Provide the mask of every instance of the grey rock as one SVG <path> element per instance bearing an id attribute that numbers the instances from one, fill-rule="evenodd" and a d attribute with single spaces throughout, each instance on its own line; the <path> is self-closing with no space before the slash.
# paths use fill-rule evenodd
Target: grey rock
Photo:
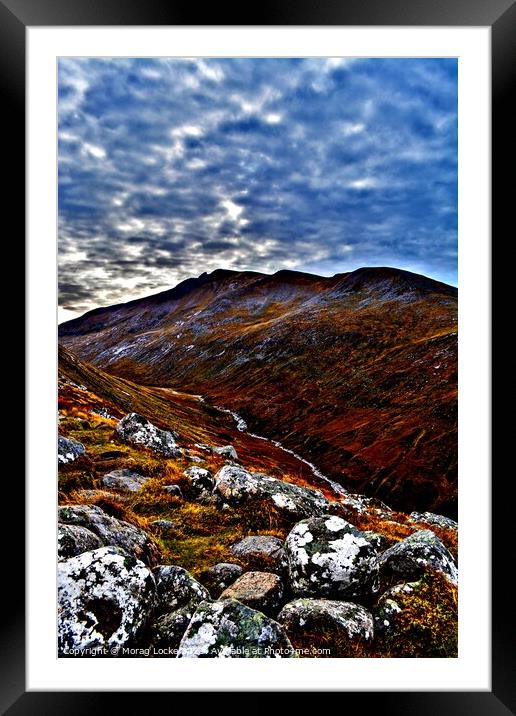
<path id="1" fill-rule="evenodd" d="M 172 531 L 175 527 L 175 523 L 169 520 L 163 519 L 154 520 L 150 523 L 153 527 L 161 532 L 168 533 Z"/>
<path id="2" fill-rule="evenodd" d="M 259 569 L 264 569 L 276 572 L 283 572 L 287 565 L 286 553 L 284 547 L 284 542 L 280 539 L 276 537 L 267 535 L 256 535 L 246 537 L 230 546 L 230 552 L 244 562 L 247 566 Z"/>
<path id="3" fill-rule="evenodd" d="M 374 635 L 373 617 L 370 612 L 361 606 L 347 602 L 322 599 L 296 599 L 283 607 L 277 618 L 279 623 L 283 625 L 289 637 L 294 641 L 300 637 L 310 637 L 322 635 L 329 637 L 339 643 L 339 651 L 346 651 L 345 642 L 349 641 L 350 651 L 354 644 L 371 642 Z"/>
<path id="4" fill-rule="evenodd" d="M 237 465 L 226 465 L 215 475 L 215 491 L 224 501 L 232 506 L 253 503 L 280 513 L 287 519 L 294 521 L 308 516 L 324 514 L 339 509 L 338 503 L 331 503 L 319 491 L 294 485 L 261 473 L 252 473 Z"/>
<path id="5" fill-rule="evenodd" d="M 275 616 L 280 608 L 283 599 L 284 589 L 281 578 L 277 575 L 269 572 L 262 572 L 255 571 L 244 573 L 230 586 L 223 591 L 219 598 L 222 599 L 235 599 L 248 606 L 271 616 Z"/>
<path id="6" fill-rule="evenodd" d="M 105 474 L 102 478 L 102 483 L 104 487 L 118 490 L 126 492 L 138 492 L 150 478 L 149 477 L 145 477 L 129 469 L 118 469 Z"/>
<path id="7" fill-rule="evenodd" d="M 85 527 L 96 535 L 104 546 L 117 546 L 126 553 L 152 566 L 158 562 L 160 552 L 157 546 L 145 531 L 126 522 L 117 519 L 109 515 L 96 505 L 75 505 L 60 507 L 58 511 L 58 522 L 64 524 Z"/>
<path id="8" fill-rule="evenodd" d="M 231 458 L 233 460 L 238 460 L 238 455 L 235 449 L 232 445 L 227 445 L 220 447 L 213 447 L 212 449 L 213 453 L 223 456 Z"/>
<path id="9" fill-rule="evenodd" d="M 446 529 L 451 529 L 458 530 L 458 523 L 452 519 L 445 516 L 429 512 L 425 512 L 421 513 L 417 512 L 412 512 L 409 518 L 415 522 L 421 522 Z"/>
<path id="10" fill-rule="evenodd" d="M 75 556 L 84 552 L 93 550 L 102 547 L 102 542 L 95 534 L 88 529 L 84 527 L 76 525 L 65 525 L 63 524 L 58 526 L 58 554 L 60 558 L 69 558 Z"/>
<path id="11" fill-rule="evenodd" d="M 210 603 L 203 602 L 199 605 L 180 643 L 178 654 L 178 658 L 289 658 L 296 655 L 291 644 L 280 625 L 265 615 L 246 606 L 235 600 L 226 599 Z"/>
<path id="12" fill-rule="evenodd" d="M 399 617 L 403 610 L 402 599 L 403 595 L 412 594 L 417 588 L 418 582 L 398 584 L 394 586 L 381 595 L 373 611 L 375 629 L 375 633 L 379 636 L 392 636 L 396 634 Z"/>
<path id="13" fill-rule="evenodd" d="M 458 572 L 453 558 L 450 552 L 434 533 L 429 530 L 420 530 L 391 547 L 380 556 L 380 574 L 383 581 L 387 582 L 393 579 L 408 581 L 419 579 L 424 572 L 430 568 L 444 573 L 453 584 L 458 584 Z"/>
<path id="14" fill-rule="evenodd" d="M 148 619 L 154 605 L 155 585 L 151 572 L 142 562 L 119 552 L 118 548 L 104 547 L 96 550 L 85 552 L 58 564 L 58 646 L 60 655 L 65 655 L 73 649 L 114 649 L 135 644 Z"/>
<path id="15" fill-rule="evenodd" d="M 370 596 L 378 591 L 379 583 L 378 553 L 371 543 L 367 541 L 355 527 L 338 516 L 328 515 L 324 517 L 315 517 L 304 520 L 295 525 L 287 537 L 286 546 L 290 586 L 294 594 L 302 596 L 324 597 L 341 599 Z"/>
<path id="16" fill-rule="evenodd" d="M 234 583 L 236 579 L 242 575 L 243 571 L 241 565 L 230 563 L 218 563 L 207 570 L 202 576 L 202 581 L 208 589 L 211 595 L 218 598 L 222 591 Z"/>
<path id="17" fill-rule="evenodd" d="M 78 441 L 71 438 L 66 438 L 62 436 L 58 436 L 58 464 L 66 464 L 74 461 L 81 456 L 85 454 L 85 449 L 83 444 Z"/>
<path id="18" fill-rule="evenodd" d="M 149 449 L 166 457 L 179 457 L 182 453 L 176 443 L 175 437 L 172 432 L 159 429 L 144 417 L 136 413 L 130 413 L 122 418 L 117 425 L 116 431 L 120 439 L 133 444 L 140 445 Z"/>
<path id="19" fill-rule="evenodd" d="M 194 607 L 202 601 L 210 600 L 210 595 L 207 589 L 190 575 L 184 568 L 174 565 L 160 565 L 154 569 L 153 573 L 156 581 L 158 603 L 157 608 L 160 613 L 171 612 L 188 605 L 193 605 Z"/>

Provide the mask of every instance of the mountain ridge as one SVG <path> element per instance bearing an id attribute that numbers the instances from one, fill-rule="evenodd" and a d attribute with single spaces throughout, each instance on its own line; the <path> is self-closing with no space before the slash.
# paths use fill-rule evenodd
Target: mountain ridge
<path id="1" fill-rule="evenodd" d="M 101 315 L 91 313 L 60 326 L 60 341 L 77 356 L 111 374 L 143 385 L 177 389 L 206 396 L 210 401 L 240 413 L 253 431 L 277 440 L 308 459 L 351 491 L 369 494 L 404 509 L 428 509 L 452 515 L 456 514 L 456 418 L 457 289 L 420 275 L 387 267 L 366 268 L 325 278 L 285 270 L 271 275 L 248 272 L 216 271 L 185 282 L 161 295 L 106 308 Z"/>

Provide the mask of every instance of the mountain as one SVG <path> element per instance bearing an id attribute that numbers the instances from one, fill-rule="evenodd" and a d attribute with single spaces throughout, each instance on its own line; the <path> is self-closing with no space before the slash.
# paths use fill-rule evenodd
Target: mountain
<path id="1" fill-rule="evenodd" d="M 250 431 L 275 439 L 314 463 L 326 474 L 352 491 L 378 497 L 401 510 L 430 510 L 453 516 L 457 513 L 457 291 L 453 287 L 413 273 L 391 268 L 365 268 L 327 278 L 293 271 L 281 271 L 273 275 L 219 270 L 185 281 L 170 290 L 142 299 L 92 311 L 59 327 L 60 343 L 79 357 L 110 374 L 137 384 L 203 395 L 207 401 L 236 411 L 246 420 Z"/>

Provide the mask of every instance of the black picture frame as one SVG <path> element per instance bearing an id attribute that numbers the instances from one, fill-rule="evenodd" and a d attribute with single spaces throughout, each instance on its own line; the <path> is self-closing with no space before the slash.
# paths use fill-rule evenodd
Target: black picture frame
<path id="1" fill-rule="evenodd" d="M 0 80 L 5 138 L 4 157 L 8 174 L 5 201 L 8 213 L 16 219 L 11 230 L 19 248 L 24 245 L 21 237 L 25 211 L 25 36 L 27 26 L 122 25 L 274 25 L 490 26 L 492 34 L 492 196 L 493 236 L 509 230 L 514 199 L 514 183 L 505 179 L 505 167 L 514 168 L 515 143 L 511 138 L 514 120 L 509 108 L 511 91 L 516 85 L 516 3 L 512 0 L 387 0 L 363 0 L 347 4 L 324 0 L 315 3 L 278 1 L 257 3 L 247 15 L 244 8 L 214 4 L 198 9 L 193 3 L 158 0 L 0 0 Z M 492 550 L 492 692 L 353 692 L 345 694 L 345 707 L 376 708 L 383 714 L 435 716 L 433 714 L 503 715 L 516 712 L 515 608 L 512 594 L 506 583 L 508 564 L 514 561 L 506 546 L 511 544 L 514 502 L 510 495 L 512 480 L 493 479 L 493 519 L 492 544 L 499 547 Z M 25 691 L 25 656 L 23 535 L 19 524 L 16 544 L 6 542 L 4 574 L 9 574 L 3 591 L 9 605 L 0 612 L 0 708 L 11 716 L 26 714 L 83 714 L 120 707 L 120 693 Z M 24 504 L 24 486 L 22 480 L 9 478 L 10 503 Z M 149 694 L 130 693 L 131 706 L 149 709 Z M 169 707 L 171 694 L 155 693 L 151 697 L 167 698 Z M 13 328 L 21 322 L 8 316 Z"/>

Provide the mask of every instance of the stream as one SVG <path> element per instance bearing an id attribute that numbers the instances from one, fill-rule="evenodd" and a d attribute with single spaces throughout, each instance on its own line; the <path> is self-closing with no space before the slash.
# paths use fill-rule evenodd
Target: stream
<path id="1" fill-rule="evenodd" d="M 267 442 L 273 445 L 277 448 L 293 457 L 308 467 L 316 478 L 327 483 L 338 496 L 345 496 L 349 493 L 343 487 L 322 473 L 315 465 L 292 450 L 283 446 L 279 441 L 262 436 L 248 431 L 248 427 L 246 421 L 237 413 L 229 409 L 216 405 L 212 405 L 215 409 L 232 417 L 235 423 L 237 430 L 248 435 L 253 438 Z M 198 395 L 197 397 L 200 402 L 205 402 L 203 397 Z"/>

